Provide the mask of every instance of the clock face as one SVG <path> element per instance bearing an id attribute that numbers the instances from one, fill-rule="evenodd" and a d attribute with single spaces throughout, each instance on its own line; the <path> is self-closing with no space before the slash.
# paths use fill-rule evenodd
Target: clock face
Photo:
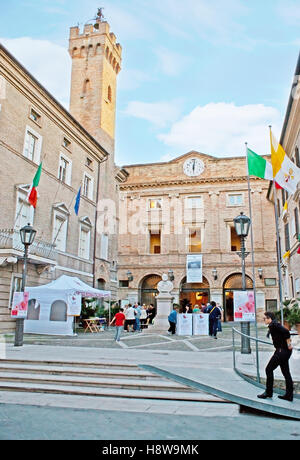
<path id="1" fill-rule="evenodd" d="M 203 172 L 205 168 L 204 164 L 202 160 L 198 158 L 190 158 L 184 163 L 183 167 L 184 173 L 188 176 L 192 177 L 196 177 L 203 173 Z"/>

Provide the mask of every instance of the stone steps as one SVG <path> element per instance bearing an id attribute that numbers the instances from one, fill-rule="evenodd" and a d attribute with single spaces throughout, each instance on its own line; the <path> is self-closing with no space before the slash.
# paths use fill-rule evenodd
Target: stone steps
<path id="1" fill-rule="evenodd" d="M 187 401 L 210 402 L 227 402 L 223 399 L 191 389 L 184 385 L 164 378 L 142 369 L 133 364 L 121 362 L 98 362 L 92 361 L 88 362 L 74 361 L 44 361 L 7 359 L 0 361 L 0 391 L 7 391 L 37 393 L 44 393 L 87 396 L 158 400 Z"/>

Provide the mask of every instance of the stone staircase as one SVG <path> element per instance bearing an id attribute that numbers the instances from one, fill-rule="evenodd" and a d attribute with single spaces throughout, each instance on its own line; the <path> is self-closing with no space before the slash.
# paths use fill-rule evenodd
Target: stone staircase
<path id="1" fill-rule="evenodd" d="M 0 361 L 0 391 L 55 394 L 116 398 L 153 400 L 225 403 L 228 402 L 215 396 L 195 390 L 176 382 L 164 378 L 141 369 L 137 365 L 121 362 L 107 362 L 51 361 L 6 359 Z"/>

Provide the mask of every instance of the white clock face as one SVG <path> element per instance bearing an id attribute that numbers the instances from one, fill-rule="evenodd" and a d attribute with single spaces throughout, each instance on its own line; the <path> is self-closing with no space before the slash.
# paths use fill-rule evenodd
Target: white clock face
<path id="1" fill-rule="evenodd" d="M 194 177 L 196 177 L 203 173 L 203 172 L 205 168 L 203 161 L 198 158 L 189 158 L 184 164 L 183 168 L 184 172 L 187 176 Z"/>

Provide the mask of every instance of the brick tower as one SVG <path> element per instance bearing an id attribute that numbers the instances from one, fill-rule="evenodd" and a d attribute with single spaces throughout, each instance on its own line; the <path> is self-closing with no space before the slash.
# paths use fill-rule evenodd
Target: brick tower
<path id="1" fill-rule="evenodd" d="M 103 203 L 109 201 L 116 211 L 114 216 L 115 226 L 113 232 L 111 228 L 104 231 L 100 224 L 97 228 L 95 243 L 96 247 L 94 271 L 94 287 L 101 287 L 112 291 L 113 297 L 117 286 L 111 284 L 111 280 L 116 279 L 117 253 L 117 228 L 118 198 L 116 174 L 116 169 L 114 161 L 115 137 L 116 97 L 117 76 L 121 68 L 121 60 L 122 48 L 116 41 L 115 35 L 111 33 L 109 24 L 103 20 L 102 8 L 100 8 L 93 24 L 87 23 L 84 27 L 83 33 L 80 33 L 79 27 L 70 27 L 69 52 L 72 59 L 72 69 L 70 103 L 70 112 L 74 117 L 106 150 L 109 154 L 107 161 L 101 164 L 99 170 L 98 201 L 97 205 L 98 211 L 97 222 L 101 220 L 101 211 Z"/>
<path id="2" fill-rule="evenodd" d="M 81 35 L 78 26 L 70 28 L 69 52 L 72 59 L 72 72 L 70 106 L 70 112 L 98 141 L 103 143 L 103 136 L 102 129 L 113 141 L 115 136 L 116 89 L 117 83 L 117 76 L 121 68 L 121 59 L 122 49 L 120 44 L 116 43 L 116 38 L 114 34 L 110 32 L 109 24 L 103 20 L 101 9 L 99 9 L 97 18 L 94 24 L 85 24 L 83 33 Z"/>

